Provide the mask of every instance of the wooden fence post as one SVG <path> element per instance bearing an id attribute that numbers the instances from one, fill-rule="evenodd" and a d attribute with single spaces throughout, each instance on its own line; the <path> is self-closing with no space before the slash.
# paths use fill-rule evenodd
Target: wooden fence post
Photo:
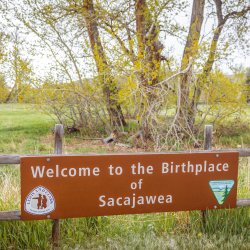
<path id="1" fill-rule="evenodd" d="M 212 138 L 213 126 L 211 125 L 205 125 L 204 136 L 204 150 L 212 150 Z M 204 227 L 206 223 L 207 210 L 206 212 L 206 210 L 202 210 L 204 211 L 201 211 L 202 215 L 202 221 Z"/>
<path id="2" fill-rule="evenodd" d="M 213 126 L 211 125 L 205 125 L 204 136 L 204 150 L 212 150 L 212 138 Z"/>
<path id="3" fill-rule="evenodd" d="M 62 154 L 63 141 L 64 129 L 62 124 L 57 124 L 55 125 L 54 136 L 54 153 L 57 154 Z M 53 249 L 55 249 L 59 247 L 60 228 L 60 223 L 59 219 L 55 219 L 54 221 L 53 219 L 52 234 L 52 241 Z"/>

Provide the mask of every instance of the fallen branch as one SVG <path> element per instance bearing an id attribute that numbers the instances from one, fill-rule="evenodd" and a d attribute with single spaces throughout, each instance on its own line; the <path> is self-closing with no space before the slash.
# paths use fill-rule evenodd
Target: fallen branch
<path id="1" fill-rule="evenodd" d="M 122 136 L 129 134 L 126 132 L 119 132 L 116 130 L 114 130 L 109 136 L 103 139 L 102 140 L 104 144 L 106 144 L 114 142 L 119 138 Z"/>
<path id="2" fill-rule="evenodd" d="M 74 136 L 73 138 L 75 138 L 85 140 L 98 140 L 102 141 L 104 139 L 102 138 L 86 138 Z"/>

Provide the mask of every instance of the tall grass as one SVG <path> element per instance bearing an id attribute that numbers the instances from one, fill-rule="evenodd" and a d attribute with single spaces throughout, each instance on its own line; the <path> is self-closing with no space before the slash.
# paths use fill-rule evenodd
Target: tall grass
<path id="1" fill-rule="evenodd" d="M 44 148 L 41 148 L 40 139 L 49 133 L 55 122 L 52 118 L 37 111 L 34 106 L 21 105 L 7 104 L 1 104 L 0 107 L 0 153 L 18 153 L 20 154 L 25 153 L 34 154 L 43 151 L 51 151 L 52 149 L 48 146 L 44 145 Z"/>

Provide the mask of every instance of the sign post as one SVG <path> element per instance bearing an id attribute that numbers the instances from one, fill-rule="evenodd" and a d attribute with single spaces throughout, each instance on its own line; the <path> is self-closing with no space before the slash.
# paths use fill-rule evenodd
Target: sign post
<path id="1" fill-rule="evenodd" d="M 75 156 L 51 156 L 25 157 L 21 158 L 21 219 L 26 220 L 53 219 L 126 214 L 133 214 L 159 212 L 201 210 L 211 209 L 236 208 L 238 157 L 238 152 L 202 152 L 200 153 L 156 153 L 134 154 L 95 155 Z"/>
<path id="2" fill-rule="evenodd" d="M 63 141 L 64 129 L 62 124 L 56 124 L 55 127 L 54 136 L 55 134 L 54 145 L 54 153 L 60 155 L 62 154 L 63 148 Z M 60 222 L 59 219 L 55 219 L 54 221 L 53 219 L 52 233 L 52 237 L 53 249 L 55 249 L 59 247 L 60 226 Z"/>
<path id="3" fill-rule="evenodd" d="M 212 150 L 212 138 L 213 126 L 211 125 L 205 125 L 204 136 L 204 150 Z M 201 210 L 202 220 L 203 226 L 205 226 L 206 222 L 207 210 L 203 210 L 202 212 Z"/>

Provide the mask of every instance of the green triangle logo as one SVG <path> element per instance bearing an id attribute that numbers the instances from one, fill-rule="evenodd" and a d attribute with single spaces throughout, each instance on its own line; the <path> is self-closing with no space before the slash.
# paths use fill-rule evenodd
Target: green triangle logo
<path id="1" fill-rule="evenodd" d="M 218 203 L 218 204 L 223 205 L 226 200 L 231 190 L 234 185 L 234 180 L 218 180 L 214 181 L 209 181 L 209 185 Z"/>

